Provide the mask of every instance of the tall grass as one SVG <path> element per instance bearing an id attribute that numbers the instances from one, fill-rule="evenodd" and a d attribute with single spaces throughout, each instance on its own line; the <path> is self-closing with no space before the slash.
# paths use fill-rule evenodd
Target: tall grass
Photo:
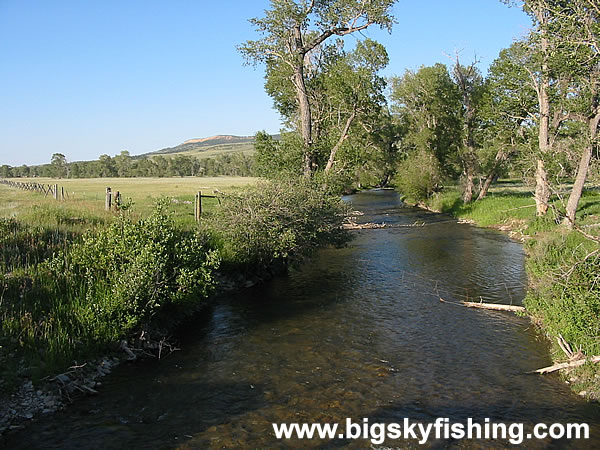
<path id="1" fill-rule="evenodd" d="M 80 233 L 24 225 L 13 219 L 4 219 L 0 224 L 3 272 L 0 276 L 0 360 L 11 359 L 13 365 L 5 364 L 0 368 L 8 372 L 27 367 L 28 375 L 37 376 L 63 368 L 71 362 L 152 325 L 152 321 L 167 307 L 184 307 L 205 297 L 212 284 L 212 273 L 218 263 L 218 257 L 204 234 L 178 226 L 167 208 L 167 201 L 161 201 L 147 218 L 137 219 L 126 213 L 120 214 L 107 223 L 87 224 L 87 231 Z M 61 225 L 65 216 L 59 214 L 53 219 Z"/>

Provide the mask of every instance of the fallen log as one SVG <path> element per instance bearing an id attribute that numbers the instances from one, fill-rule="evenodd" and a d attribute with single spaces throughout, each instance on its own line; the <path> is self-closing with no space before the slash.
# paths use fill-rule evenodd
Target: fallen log
<path id="1" fill-rule="evenodd" d="M 467 307 L 472 308 L 478 308 L 483 309 L 505 311 L 518 312 L 522 312 L 522 313 L 526 312 L 525 307 L 521 306 L 510 305 L 478 302 L 471 302 L 463 301 L 462 304 Z"/>
<path id="2" fill-rule="evenodd" d="M 440 297 L 439 300 L 443 303 L 447 303 L 459 305 L 471 308 L 475 308 L 491 310 L 507 311 L 514 312 L 518 312 L 525 313 L 526 311 L 525 307 L 511 305 L 490 303 L 478 302 L 459 301 L 457 302 L 447 301 Z"/>
<path id="3" fill-rule="evenodd" d="M 386 228 L 386 224 L 385 223 L 381 224 L 371 223 L 358 224 L 354 223 L 346 223 L 342 225 L 343 229 L 352 230 L 369 229 L 373 229 Z"/>
<path id="4" fill-rule="evenodd" d="M 574 361 L 556 364 L 555 365 L 539 369 L 529 373 L 534 373 L 545 374 L 554 372 L 562 369 L 578 367 L 583 365 L 589 362 L 592 363 L 600 363 L 600 356 L 594 356 L 589 358 L 583 359 L 579 359 Z"/>

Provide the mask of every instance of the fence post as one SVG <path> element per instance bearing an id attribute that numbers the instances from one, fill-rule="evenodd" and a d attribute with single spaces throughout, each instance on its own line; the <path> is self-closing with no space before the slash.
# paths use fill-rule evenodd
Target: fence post
<path id="1" fill-rule="evenodd" d="M 56 184 L 54 184 L 54 188 L 53 193 L 55 201 L 56 200 L 58 200 L 58 185 Z"/>
<path id="2" fill-rule="evenodd" d="M 201 202 L 202 200 L 202 196 L 201 191 L 198 191 L 198 192 L 195 197 L 195 218 L 196 222 L 199 222 L 200 220 L 201 215 L 202 211 L 202 206 Z"/>
<path id="3" fill-rule="evenodd" d="M 120 191 L 116 191 L 114 196 L 115 204 L 116 209 L 119 209 L 121 205 L 121 196 Z"/>
<path id="4" fill-rule="evenodd" d="M 61 186 L 61 200 L 64 201 L 65 199 L 65 197 L 64 186 Z"/>
<path id="5" fill-rule="evenodd" d="M 111 209 L 111 202 L 112 198 L 111 193 L 111 188 L 109 187 L 106 188 L 105 208 L 107 211 Z"/>

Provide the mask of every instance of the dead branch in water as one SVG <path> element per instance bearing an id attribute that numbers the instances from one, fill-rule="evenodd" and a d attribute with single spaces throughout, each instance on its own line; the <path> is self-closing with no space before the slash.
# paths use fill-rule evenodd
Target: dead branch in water
<path id="1" fill-rule="evenodd" d="M 491 310 L 505 311 L 516 312 L 521 312 L 523 313 L 527 311 L 524 307 L 511 305 L 490 303 L 478 302 L 461 301 L 457 302 L 451 302 L 447 301 L 440 297 L 440 302 L 444 303 L 448 303 L 460 305 L 471 308 L 475 308 Z"/>
<path id="2" fill-rule="evenodd" d="M 555 365 L 539 369 L 530 373 L 535 373 L 544 374 L 554 372 L 563 369 L 578 367 L 583 365 L 587 363 L 600 363 L 600 356 L 594 356 L 592 357 L 583 359 L 579 359 L 575 361 L 556 364 Z"/>
<path id="3" fill-rule="evenodd" d="M 560 363 L 547 367 L 536 370 L 529 373 L 537 373 L 542 374 L 551 373 L 563 369 L 578 367 L 590 362 L 591 363 L 596 363 L 600 362 L 600 356 L 594 356 L 587 359 L 579 347 L 578 352 L 573 352 L 572 348 L 568 342 L 559 334 L 557 341 L 560 347 L 569 359 L 569 362 Z"/>

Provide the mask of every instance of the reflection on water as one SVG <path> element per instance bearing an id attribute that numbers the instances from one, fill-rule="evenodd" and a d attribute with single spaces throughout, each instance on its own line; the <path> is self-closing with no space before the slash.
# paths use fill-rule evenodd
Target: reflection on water
<path id="1" fill-rule="evenodd" d="M 525 374 L 550 363 L 546 345 L 539 340 L 526 319 L 499 312 L 473 310 L 439 302 L 440 297 L 450 301 L 482 298 L 487 301 L 520 303 L 526 284 L 521 246 L 498 233 L 452 222 L 446 217 L 403 207 L 394 192 L 372 191 L 349 197 L 355 208 L 365 212 L 364 221 L 404 224 L 424 222 L 426 226 L 359 231 L 348 248 L 321 251 L 315 259 L 269 284 L 218 300 L 186 333 L 181 351 L 165 360 L 122 367 L 106 380 L 103 395 L 82 401 L 10 438 L 10 446 L 28 448 L 177 448 L 251 448 L 284 445 L 273 437 L 272 422 L 344 422 L 347 417 L 373 422 L 401 422 L 404 417 L 427 422 L 439 417 L 514 422 L 587 422 L 594 425 L 591 442 L 528 442 L 529 447 L 565 446 L 588 448 L 598 444 L 598 412 L 569 391 L 555 376 L 542 377 Z M 284 442 L 295 447 L 364 448 L 369 442 L 338 440 Z M 465 448 L 506 446 L 504 441 L 431 441 L 428 446 Z M 392 441 L 384 445 L 406 447 L 418 444 Z"/>

